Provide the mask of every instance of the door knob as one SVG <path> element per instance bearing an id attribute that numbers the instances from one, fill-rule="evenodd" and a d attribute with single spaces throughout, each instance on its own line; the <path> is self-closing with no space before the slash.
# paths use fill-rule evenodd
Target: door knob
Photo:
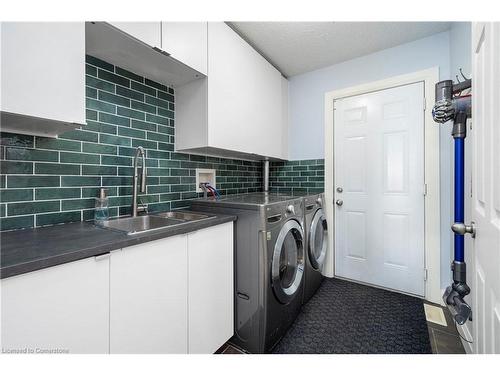
<path id="1" fill-rule="evenodd" d="M 335 203 L 337 204 L 335 205 L 342 206 L 343 204 L 343 200 L 341 199 L 337 199 Z"/>
<path id="2" fill-rule="evenodd" d="M 451 228 L 454 233 L 461 235 L 465 235 L 466 233 L 471 234 L 471 238 L 475 238 L 476 234 L 476 229 L 474 224 L 476 223 L 472 222 L 470 223 L 472 224 L 468 225 L 463 223 L 454 223 Z"/>

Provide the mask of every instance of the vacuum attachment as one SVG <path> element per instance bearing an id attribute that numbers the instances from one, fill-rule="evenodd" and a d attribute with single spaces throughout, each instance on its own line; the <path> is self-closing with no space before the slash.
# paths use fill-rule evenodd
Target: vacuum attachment
<path id="1" fill-rule="evenodd" d="M 434 121 L 438 123 L 443 124 L 451 120 L 457 120 L 457 116 L 461 117 L 460 122 L 463 122 L 465 127 L 465 120 L 471 117 L 471 95 L 460 96 L 460 93 L 471 88 L 471 79 L 466 80 L 454 85 L 452 80 L 446 80 L 438 82 L 435 87 L 435 104 L 432 111 Z"/>
<path id="2" fill-rule="evenodd" d="M 464 297 L 470 293 L 470 289 L 466 282 L 466 266 L 465 262 L 452 261 L 451 267 L 454 283 L 446 288 L 443 298 L 444 302 L 446 303 L 456 322 L 461 325 L 465 323 L 471 317 L 472 313 L 471 307 L 464 301 Z"/>

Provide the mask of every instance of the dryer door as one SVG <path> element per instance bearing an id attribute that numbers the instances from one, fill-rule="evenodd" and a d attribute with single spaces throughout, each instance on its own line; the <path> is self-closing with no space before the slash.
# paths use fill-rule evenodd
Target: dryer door
<path id="1" fill-rule="evenodd" d="M 291 219 L 285 223 L 279 233 L 274 247 L 271 271 L 272 286 L 276 296 L 280 302 L 287 303 L 293 299 L 299 293 L 304 269 L 304 237 L 302 228 L 298 221 Z"/>
<path id="2" fill-rule="evenodd" d="M 318 209 L 314 215 L 310 226 L 309 239 L 308 254 L 311 265 L 317 270 L 321 271 L 323 267 L 326 255 L 327 249 L 327 226 L 326 217 L 322 209 Z"/>

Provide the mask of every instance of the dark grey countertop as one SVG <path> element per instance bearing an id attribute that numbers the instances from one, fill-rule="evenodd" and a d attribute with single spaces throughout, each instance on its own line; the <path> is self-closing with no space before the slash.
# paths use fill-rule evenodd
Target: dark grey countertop
<path id="1" fill-rule="evenodd" d="M 0 244 L 1 248 L 0 261 L 0 275 L 1 279 L 98 255 L 122 248 L 172 236 L 191 232 L 212 226 L 236 220 L 236 216 L 218 215 L 203 220 L 188 222 L 145 233 L 132 235 L 96 227 L 92 222 L 81 222 L 0 233 Z"/>

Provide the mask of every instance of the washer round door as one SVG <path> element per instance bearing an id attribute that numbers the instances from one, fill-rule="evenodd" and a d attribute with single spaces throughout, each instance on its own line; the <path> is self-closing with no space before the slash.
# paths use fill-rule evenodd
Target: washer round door
<path id="1" fill-rule="evenodd" d="M 291 219 L 285 223 L 279 233 L 274 247 L 271 271 L 272 286 L 275 294 L 279 301 L 283 303 L 287 303 L 295 297 L 299 289 L 303 277 L 304 265 L 304 236 L 302 226 L 295 220 Z"/>
<path id="2" fill-rule="evenodd" d="M 308 254 L 311 265 L 317 270 L 322 270 L 326 256 L 327 248 L 327 225 L 326 218 L 322 209 L 318 209 L 314 215 L 310 226 L 309 239 Z"/>

